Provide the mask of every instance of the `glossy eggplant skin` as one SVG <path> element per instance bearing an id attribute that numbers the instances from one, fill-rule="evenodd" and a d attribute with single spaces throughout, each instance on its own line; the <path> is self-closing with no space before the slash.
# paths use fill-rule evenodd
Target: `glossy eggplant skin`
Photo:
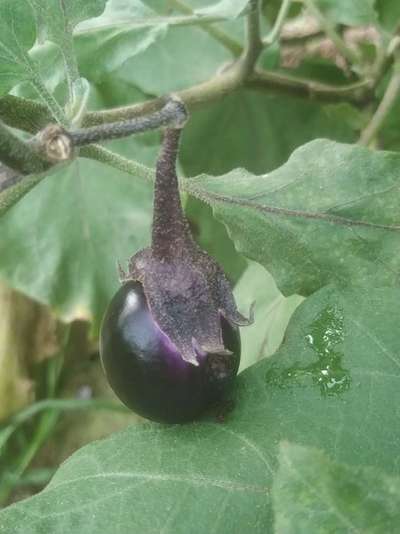
<path id="1" fill-rule="evenodd" d="M 193 420 L 201 414 L 209 405 L 219 401 L 229 392 L 237 373 L 240 361 L 240 336 L 238 328 L 232 326 L 222 318 L 222 335 L 225 348 L 231 351 L 233 355 L 199 354 L 199 365 L 196 366 L 184 360 L 166 335 L 162 332 L 153 318 L 140 282 L 129 281 L 124 283 L 111 300 L 102 323 L 100 341 L 100 351 L 102 364 L 111 387 L 123 403 L 138 414 L 151 420 L 166 423 L 180 423 Z"/>

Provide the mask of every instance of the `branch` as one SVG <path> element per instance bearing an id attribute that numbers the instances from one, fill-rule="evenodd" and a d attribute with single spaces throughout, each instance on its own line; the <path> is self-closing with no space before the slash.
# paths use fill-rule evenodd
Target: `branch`
<path id="1" fill-rule="evenodd" d="M 95 126 L 117 121 L 133 119 L 159 110 L 165 102 L 165 98 L 160 97 L 130 105 L 113 108 L 108 110 L 89 112 L 84 116 L 83 123 L 83 127 Z"/>
<path id="2" fill-rule="evenodd" d="M 30 82 L 35 90 L 42 101 L 46 106 L 51 114 L 51 115 L 56 122 L 60 124 L 66 124 L 66 121 L 63 109 L 59 104 L 53 95 L 53 94 L 48 91 L 41 78 L 34 67 L 30 64 L 31 60 L 29 58 L 29 63 L 31 74 Z"/>
<path id="3" fill-rule="evenodd" d="M 281 94 L 284 92 L 293 96 L 305 98 L 322 102 L 341 102 L 345 101 L 360 106 L 365 105 L 373 96 L 370 80 L 366 80 L 346 85 L 332 85 L 309 79 L 295 77 L 287 74 L 274 71 L 256 71 L 247 82 L 247 86 L 254 88 L 272 91 L 273 90 Z"/>
<path id="4" fill-rule="evenodd" d="M 24 175 L 0 163 L 0 193 L 12 187 L 18 183 L 22 179 Z"/>
<path id="5" fill-rule="evenodd" d="M 53 119 L 48 109 L 45 105 L 33 100 L 23 98 L 11 95 L 5 95 L 0 98 L 0 119 L 6 124 L 10 126 L 27 132 L 34 133 L 43 128 Z"/>
<path id="6" fill-rule="evenodd" d="M 160 128 L 165 126 L 174 127 L 175 124 L 180 122 L 182 118 L 182 100 L 171 98 L 160 111 L 156 111 L 149 115 L 128 120 L 115 122 L 87 128 L 83 128 L 65 132 L 72 142 L 73 147 L 79 147 L 104 140 L 108 140 L 126 137 L 130 135 Z"/>
<path id="7" fill-rule="evenodd" d="M 8 167 L 23 174 L 39 173 L 44 171 L 49 167 L 48 163 L 42 159 L 30 143 L 25 142 L 24 140 L 14 134 L 5 124 L 0 121 L 0 161 Z"/>
<path id="8" fill-rule="evenodd" d="M 259 0 L 250 0 L 249 5 L 250 10 L 246 18 L 246 45 L 242 55 L 238 62 L 241 77 L 245 80 L 253 71 L 258 58 L 262 50 L 263 46 L 260 34 L 261 34 L 260 23 L 260 4 Z"/>
<path id="9" fill-rule="evenodd" d="M 193 111 L 203 104 L 221 98 L 241 85 L 247 87 L 270 92 L 282 92 L 295 96 L 324 102 L 345 101 L 360 105 L 371 99 L 371 89 L 368 81 L 363 81 L 356 84 L 342 85 L 335 86 L 310 79 L 302 79 L 286 73 L 267 70 L 259 70 L 250 76 L 248 80 L 241 82 L 232 71 L 233 67 L 202 83 L 175 93 L 185 104 L 189 111 Z M 51 121 L 51 116 L 46 106 L 33 100 L 24 99 L 9 95 L 0 98 L 0 118 L 8 125 L 28 132 L 35 133 Z M 102 111 L 89 112 L 84 117 L 83 126 L 88 127 L 129 120 L 158 111 L 165 105 L 166 97 L 158 97 L 148 101 Z"/>
<path id="10" fill-rule="evenodd" d="M 399 94 L 400 90 L 400 62 L 399 60 L 394 63 L 392 75 L 383 97 L 371 120 L 362 132 L 358 143 L 362 145 L 368 146 L 378 133 L 382 126 L 386 118 L 392 109 Z"/>
<path id="11" fill-rule="evenodd" d="M 128 174 L 153 182 L 155 176 L 155 172 L 153 169 L 132 160 L 130 160 L 111 151 L 99 145 L 90 145 L 80 150 L 80 156 L 90 159 L 96 160 Z"/>
<path id="12" fill-rule="evenodd" d="M 162 109 L 147 116 L 88 128 L 83 128 L 70 131 L 56 124 L 49 124 L 27 143 L 15 135 L 5 126 L 0 123 L 0 159 L 8 168 L 18 171 L 18 174 L 24 175 L 38 173 L 45 171 L 52 165 L 75 158 L 77 148 L 99 141 L 126 137 L 133 134 L 151 130 L 166 126 L 174 127 L 186 119 L 186 111 L 181 100 L 172 97 L 166 103 Z M 0 186 L 0 193 L 20 181 L 20 177 L 10 176 L 4 170 Z M 101 151 L 101 147 L 95 147 L 85 153 L 93 155 L 98 159 L 101 157 L 110 160 L 110 153 Z"/>
<path id="13" fill-rule="evenodd" d="M 162 109 L 146 117 L 139 118 L 124 122 L 112 123 L 98 127 L 68 131 L 58 125 L 49 125 L 28 142 L 23 141 L 17 137 L 5 126 L 0 123 L 0 159 L 6 163 L 7 167 L 0 165 L 0 193 L 12 187 L 11 193 L 0 197 L 0 216 L 12 206 L 43 178 L 43 172 L 53 165 L 63 161 L 72 159 L 76 153 L 76 148 L 85 145 L 89 145 L 80 151 L 82 156 L 97 160 L 134 175 L 152 181 L 154 177 L 154 171 L 136 162 L 126 159 L 99 146 L 91 145 L 93 141 L 117 138 L 165 126 L 178 127 L 187 119 L 186 111 L 182 102 L 175 98 L 171 98 Z M 11 170 L 16 168 L 18 172 Z"/>
<path id="14" fill-rule="evenodd" d="M 0 217 L 3 215 L 24 196 L 40 182 L 46 175 L 42 173 L 43 174 L 23 175 L 15 175 L 15 181 L 13 185 L 15 186 L 8 190 L 5 194 L 0 195 Z"/>
<path id="15" fill-rule="evenodd" d="M 206 102 L 210 102 L 218 99 L 232 91 L 240 85 L 240 81 L 232 65 L 232 67 L 206 81 L 191 87 L 174 93 L 185 105 L 190 112 Z M 160 110 L 165 103 L 165 97 L 159 97 L 154 99 L 132 105 L 124 106 L 108 110 L 95 112 L 89 112 L 85 117 L 83 123 L 86 126 L 99 125 L 117 121 L 133 119 Z"/>
<path id="16" fill-rule="evenodd" d="M 226 70 L 207 81 L 175 93 L 185 104 L 189 112 L 193 112 L 203 104 L 220 99 L 240 87 L 254 88 L 268 92 L 274 92 L 279 91 L 299 97 L 324 102 L 348 102 L 361 105 L 370 100 L 372 93 L 369 80 L 364 80 L 357 83 L 346 85 L 332 85 L 309 79 L 302 79 L 289 74 L 266 70 L 258 70 L 247 79 L 243 80 L 235 68 L 235 64 Z M 125 119 L 126 120 L 141 116 L 159 109 L 165 104 L 165 99 L 160 97 L 144 102 L 103 111 L 89 112 L 85 117 L 83 123 L 86 126 L 100 125 Z"/>
<path id="17" fill-rule="evenodd" d="M 279 37 L 284 24 L 286 18 L 288 14 L 291 3 L 292 0 L 283 0 L 277 17 L 274 25 L 272 29 L 266 37 L 262 41 L 263 46 L 269 46 L 273 44 Z"/>

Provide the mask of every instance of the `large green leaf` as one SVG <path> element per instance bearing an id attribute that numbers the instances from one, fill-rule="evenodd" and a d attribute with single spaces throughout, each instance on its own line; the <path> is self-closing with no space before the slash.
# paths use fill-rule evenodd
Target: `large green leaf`
<path id="1" fill-rule="evenodd" d="M 39 36 L 38 44 L 48 40 L 57 47 L 62 58 L 62 63 L 52 62 L 52 70 L 59 70 L 62 74 L 62 79 L 66 77 L 68 84 L 68 104 L 66 108 L 68 118 L 72 118 L 75 114 L 80 115 L 82 106 L 86 101 L 89 91 L 88 83 L 80 77 L 73 41 L 73 30 L 82 21 L 98 16 L 104 11 L 106 0 L 71 0 L 67 2 L 56 0 L 30 0 L 34 6 Z M 36 64 L 42 67 L 40 59 Z"/>
<path id="2" fill-rule="evenodd" d="M 216 4 L 200 7 L 193 9 L 187 4 L 168 5 L 168 2 L 156 0 L 155 2 L 149 2 L 150 6 L 140 0 L 130 0 L 130 3 L 125 0 L 109 0 L 102 15 L 93 19 L 86 21 L 79 25 L 78 32 L 81 33 L 89 30 L 94 31 L 104 28 L 114 26 L 118 26 L 122 29 L 128 30 L 133 28 L 163 24 L 172 25 L 191 25 L 202 24 L 226 18 L 227 19 L 235 18 L 243 12 L 248 0 L 223 0 Z"/>
<path id="3" fill-rule="evenodd" d="M 275 534 L 346 534 L 350 533 L 379 534 L 396 533 L 400 527 L 400 478 L 385 476 L 375 469 L 355 467 L 333 462 L 317 449 L 304 447 L 283 442 L 280 449 L 279 462 L 280 466 L 274 484 Z"/>
<path id="4" fill-rule="evenodd" d="M 96 162 L 87 160 L 79 160 L 47 177 L 3 216 L 0 222 L 0 276 L 8 281 L 11 285 L 43 303 L 50 304 L 62 319 L 71 320 L 79 318 L 93 320 L 96 329 L 109 299 L 118 286 L 117 260 L 124 265 L 131 254 L 148 244 L 151 216 L 152 186 L 137 178 L 127 175 Z M 154 148 L 146 150 L 154 155 Z M 147 152 L 141 147 L 141 154 Z"/>
<path id="5" fill-rule="evenodd" d="M 135 56 L 143 54 L 146 50 L 159 40 L 162 41 L 166 31 L 166 25 L 162 24 L 158 24 L 153 27 L 136 28 L 132 30 L 124 27 L 113 29 L 108 29 L 86 32 L 77 35 L 75 39 L 75 44 L 77 52 L 77 56 L 81 73 L 93 83 L 101 82 L 107 75 L 111 74 L 123 66 L 128 60 L 132 60 Z M 97 62 L 93 62 L 93 55 L 99 58 Z"/>
<path id="6" fill-rule="evenodd" d="M 32 10 L 28 0 L 0 0 L 0 94 L 5 93 L 20 81 L 30 79 L 32 75 L 31 69 L 32 67 L 27 54 L 28 50 L 33 46 L 36 36 L 36 29 Z"/>
<path id="7" fill-rule="evenodd" d="M 37 20 L 40 30 L 41 39 L 47 39 L 57 44 L 62 47 L 77 24 L 87 19 L 98 16 L 104 11 L 106 0 L 70 0 L 66 1 L 52 0 L 30 0 L 35 10 Z"/>
<path id="8" fill-rule="evenodd" d="M 74 33 L 74 43 L 80 74 L 92 83 L 117 82 L 123 82 L 147 95 L 163 95 L 204 81 L 213 75 L 219 67 L 231 60 L 231 54 L 219 43 L 215 41 L 202 30 L 196 27 L 186 26 L 173 27 L 167 18 L 149 19 L 145 22 L 116 24 L 112 17 L 109 21 L 104 14 L 104 19 L 93 19 L 80 26 Z M 54 87 L 63 81 L 63 61 L 59 54 L 55 61 L 56 50 L 47 42 L 46 45 L 33 48 L 32 55 L 41 68 L 45 79 Z M 203 49 L 200 57 L 197 53 L 199 48 Z M 195 61 L 196 69 L 191 68 Z M 92 61 L 95 54 L 96 62 Z"/>
<path id="9" fill-rule="evenodd" d="M 395 475 L 399 475 L 400 417 L 399 409 L 400 343 L 398 334 L 400 290 L 384 289 L 365 292 L 349 291 L 340 294 L 332 288 L 324 288 L 299 306 L 292 317 L 284 344 L 276 355 L 253 366 L 240 376 L 236 397 L 236 408 L 219 423 L 209 419 L 191 425 L 169 426 L 150 424 L 136 425 L 103 441 L 93 443 L 74 454 L 59 470 L 49 485 L 41 494 L 5 509 L 0 514 L 0 534 L 79 533 L 92 534 L 100 532 L 151 534 L 162 531 L 166 534 L 184 534 L 193 531 L 227 534 L 272 534 L 271 489 L 278 461 L 278 444 L 282 439 L 320 448 L 336 460 L 354 466 L 369 465 Z"/>
<path id="10" fill-rule="evenodd" d="M 92 81 L 97 81 L 112 72 L 113 79 L 119 79 L 134 85 L 146 94 L 161 95 L 201 82 L 212 76 L 219 67 L 231 59 L 231 54 L 202 29 L 186 25 L 186 18 L 191 24 L 202 23 L 205 16 L 181 16 L 165 14 L 173 9 L 162 2 L 156 2 L 151 8 L 138 1 L 128 3 L 115 0 L 108 4 L 103 16 L 85 22 L 78 27 L 75 33 L 75 42 L 81 74 Z M 214 16 L 235 16 L 235 5 L 223 10 L 217 10 Z M 94 65 L 92 59 L 95 52 L 99 60 Z M 202 52 L 200 56 L 196 52 L 201 48 Z M 195 61 L 196 69 L 191 68 Z"/>
<path id="11" fill-rule="evenodd" d="M 122 68 L 115 72 L 116 77 L 137 87 L 146 94 L 161 95 L 186 88 L 197 83 L 203 82 L 212 76 L 221 66 L 232 60 L 231 54 L 219 43 L 215 41 L 199 27 L 175 27 L 168 29 L 164 37 L 157 40 L 141 54 L 135 56 L 126 62 Z M 197 52 L 201 50 L 201 55 Z"/>
<path id="12" fill-rule="evenodd" d="M 225 224 L 239 251 L 262 264 L 274 277 L 280 290 L 286 295 L 294 293 L 306 295 L 331 282 L 344 286 L 355 285 L 398 286 L 400 279 L 400 170 L 400 156 L 396 153 L 370 151 L 364 148 L 321 140 L 316 140 L 296 150 L 287 163 L 275 171 L 263 176 L 255 176 L 243 170 L 238 169 L 219 177 L 203 176 L 185 181 L 185 189 L 211 205 L 216 216 Z"/>

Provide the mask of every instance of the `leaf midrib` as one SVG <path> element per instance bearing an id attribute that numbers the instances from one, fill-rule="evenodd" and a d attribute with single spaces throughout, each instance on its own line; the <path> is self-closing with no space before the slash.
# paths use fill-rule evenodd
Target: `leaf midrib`
<path id="1" fill-rule="evenodd" d="M 213 201 L 223 203 L 238 205 L 244 207 L 251 208 L 259 212 L 277 215 L 308 219 L 321 220 L 330 223 L 348 227 L 355 226 L 359 226 L 377 229 L 400 232 L 400 225 L 387 225 L 360 220 L 350 219 L 322 212 L 314 211 L 296 210 L 262 204 L 246 199 L 237 199 L 233 197 L 212 192 L 202 190 L 186 182 L 183 189 L 190 194 L 211 205 Z"/>

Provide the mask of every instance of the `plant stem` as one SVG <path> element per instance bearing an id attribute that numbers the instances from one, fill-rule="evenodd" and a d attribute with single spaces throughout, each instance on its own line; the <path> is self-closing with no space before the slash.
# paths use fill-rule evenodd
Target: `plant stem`
<path id="1" fill-rule="evenodd" d="M 90 145 L 80 150 L 80 156 L 101 162 L 128 174 L 153 182 L 154 181 L 155 173 L 153 169 L 132 160 L 130 160 L 98 145 Z"/>
<path id="2" fill-rule="evenodd" d="M 42 173 L 38 174 L 16 176 L 14 181 L 12 185 L 14 185 L 11 190 L 4 194 L 0 195 L 0 217 L 3 215 L 32 189 L 42 181 L 46 175 Z"/>
<path id="3" fill-rule="evenodd" d="M 106 124 L 99 126 L 68 131 L 58 126 L 50 126 L 38 133 L 31 143 L 25 143 L 17 137 L 5 126 L 0 123 L 0 158 L 9 168 L 18 170 L 20 174 L 29 174 L 44 172 L 51 164 L 39 158 L 38 153 L 48 155 L 53 154 L 55 158 L 48 160 L 55 163 L 63 160 L 72 158 L 75 148 L 91 144 L 98 141 L 125 137 L 129 135 L 155 129 L 164 126 L 173 126 L 181 123 L 182 119 L 186 119 L 186 113 L 182 116 L 182 103 L 171 98 L 162 109 L 147 116 L 119 122 Z M 108 163 L 112 161 L 115 166 L 123 164 L 124 160 L 116 161 L 111 152 L 103 150 L 98 146 L 82 154 L 104 161 L 106 158 Z M 14 174 L 5 169 L 0 177 L 0 192 L 18 183 L 23 178 L 18 173 Z M 137 174 L 148 178 L 149 170 L 140 164 L 136 164 Z M 33 165 L 36 160 L 40 163 L 39 167 Z M 34 141 L 35 150 L 31 149 Z M 132 167 L 132 162 L 130 162 L 130 170 Z"/>
<path id="4" fill-rule="evenodd" d="M 23 179 L 24 175 L 19 172 L 9 168 L 7 166 L 0 164 L 0 194 L 7 189 L 16 185 L 19 181 Z"/>
<path id="5" fill-rule="evenodd" d="M 286 93 L 290 95 L 315 100 L 322 102 L 331 102 L 346 101 L 358 105 L 364 105 L 371 97 L 371 84 L 370 80 L 364 80 L 350 84 L 344 85 L 332 85 L 312 80 L 289 75 L 273 71 L 264 71 L 256 71 L 248 80 L 247 85 L 252 88 L 274 90 L 279 94 Z"/>
<path id="6" fill-rule="evenodd" d="M 59 416 L 58 412 L 51 411 L 42 415 L 27 448 L 25 449 L 12 473 L 12 477 L 3 482 L 0 492 L 0 504 L 6 502 L 14 487 L 16 482 L 23 474 L 39 450 L 42 446 L 53 429 Z"/>
<path id="7" fill-rule="evenodd" d="M 95 142 L 126 137 L 133 134 L 156 129 L 167 126 L 173 126 L 176 122 L 180 122 L 182 111 L 182 104 L 178 104 L 174 99 L 170 99 L 161 110 L 153 112 L 152 114 L 128 120 L 110 123 L 92 127 L 73 130 L 66 132 L 72 142 L 74 147 L 84 146 Z"/>
<path id="8" fill-rule="evenodd" d="M 47 89 L 43 83 L 40 77 L 34 68 L 32 68 L 32 72 L 31 83 L 44 104 L 45 104 L 52 116 L 55 121 L 60 124 L 66 126 L 66 121 L 64 113 L 61 107 L 58 103 L 53 96 Z"/>
<path id="9" fill-rule="evenodd" d="M 153 99 L 130 105 L 117 107 L 112 109 L 101 111 L 90 112 L 86 114 L 83 120 L 83 126 L 86 127 L 99 125 L 122 120 L 128 120 L 145 115 L 145 114 L 152 113 L 160 109 L 165 103 L 165 98 L 161 97 L 158 97 Z"/>
<path id="10" fill-rule="evenodd" d="M 232 67 L 208 80 L 199 84 L 175 93 L 185 104 L 190 113 L 202 105 L 218 99 L 236 90 L 239 86 L 258 89 L 267 92 L 275 92 L 279 90 L 288 94 L 302 98 L 311 98 L 315 101 L 327 102 L 325 101 L 348 102 L 362 105 L 371 95 L 369 79 L 349 85 L 330 85 L 310 79 L 302 79 L 289 74 L 266 70 L 258 70 L 249 76 L 247 80 L 240 80 Z M 91 112 L 86 115 L 83 124 L 89 126 L 130 119 L 149 113 L 161 108 L 166 100 L 162 98 L 156 98 L 144 102 L 103 111 Z"/>
<path id="11" fill-rule="evenodd" d="M 66 399 L 54 398 L 48 398 L 37 402 L 27 407 L 12 417 L 10 424 L 11 425 L 16 428 L 38 414 L 44 411 L 51 410 L 63 411 L 65 412 L 89 409 L 96 409 L 128 412 L 128 410 L 121 404 L 111 401 L 99 399 L 80 399 L 70 398 Z"/>
<path id="12" fill-rule="evenodd" d="M 35 133 L 46 126 L 51 120 L 51 114 L 46 106 L 36 101 L 11 95 L 5 95 L 0 98 L 0 119 L 6 124 L 15 128 L 32 133 Z"/>
<path id="13" fill-rule="evenodd" d="M 71 39 L 66 39 L 63 46 L 62 51 L 62 56 L 64 64 L 68 90 L 68 98 L 69 106 L 72 107 L 75 101 L 75 94 L 74 85 L 76 81 L 79 77 L 79 73 L 75 58 L 73 46 L 72 36 L 71 34 Z"/>
<path id="14" fill-rule="evenodd" d="M 9 431 L 5 440 L 1 444 L 2 448 L 7 441 L 20 425 L 24 424 L 38 414 L 42 415 L 28 446 L 19 459 L 16 467 L 13 471 L 11 478 L 3 484 L 0 494 L 0 502 L 4 502 L 8 497 L 15 484 L 25 471 L 38 451 L 42 446 L 52 431 L 59 418 L 61 412 L 77 411 L 91 409 L 108 410 L 127 413 L 128 409 L 124 406 L 113 401 L 97 399 L 62 399 L 48 398 L 31 405 L 21 411 L 13 417 L 8 425 Z"/>
<path id="15" fill-rule="evenodd" d="M 179 256 L 184 249 L 186 244 L 192 240 L 188 224 L 184 216 L 180 196 L 178 180 L 176 172 L 176 166 L 181 130 L 169 128 L 165 132 L 161 152 L 157 161 L 153 211 L 152 238 L 152 255 L 163 261 L 167 261 Z"/>
<path id="16" fill-rule="evenodd" d="M 262 41 L 263 46 L 269 46 L 273 44 L 279 37 L 289 10 L 292 0 L 283 0 L 277 17 L 274 25 L 272 29 L 266 37 Z"/>
<path id="17" fill-rule="evenodd" d="M 245 80 L 253 71 L 257 60 L 262 50 L 263 46 L 260 34 L 261 34 L 260 25 L 260 4 L 259 0 L 250 0 L 249 5 L 249 12 L 246 19 L 246 45 L 241 58 L 238 63 L 242 79 Z"/>
<path id="18" fill-rule="evenodd" d="M 50 165 L 40 157 L 32 146 L 27 143 L 22 139 L 14 134 L 9 128 L 0 121 L 0 162 L 4 163 L 9 168 L 24 174 L 39 173 L 45 171 Z"/>
<path id="19" fill-rule="evenodd" d="M 362 132 L 358 143 L 367 146 L 375 139 L 385 120 L 393 107 L 400 91 L 400 62 L 396 61 L 393 67 L 393 72 L 390 80 L 383 97 L 369 123 Z"/>

